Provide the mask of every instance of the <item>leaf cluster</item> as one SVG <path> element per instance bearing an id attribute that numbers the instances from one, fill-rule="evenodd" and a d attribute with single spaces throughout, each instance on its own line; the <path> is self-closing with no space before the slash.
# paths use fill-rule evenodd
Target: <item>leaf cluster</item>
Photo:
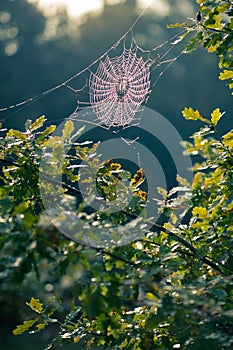
<path id="1" fill-rule="evenodd" d="M 211 53 L 215 53 L 219 59 L 219 67 L 221 70 L 219 77 L 220 80 L 228 81 L 228 85 L 231 90 L 233 87 L 233 56 L 232 52 L 233 48 L 233 6 L 231 1 L 227 0 L 196 0 L 199 8 L 195 19 L 191 19 L 192 23 L 191 24 L 183 23 L 177 23 L 170 26 L 171 28 L 178 27 L 186 28 L 186 32 L 182 34 L 181 39 L 185 38 L 189 35 L 193 35 L 186 46 L 185 52 L 189 53 L 201 46 Z"/>

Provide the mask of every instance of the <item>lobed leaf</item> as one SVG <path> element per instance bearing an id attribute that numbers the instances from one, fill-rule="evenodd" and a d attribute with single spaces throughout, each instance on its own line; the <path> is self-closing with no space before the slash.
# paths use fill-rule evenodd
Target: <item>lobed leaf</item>
<path id="1" fill-rule="evenodd" d="M 27 331 L 30 328 L 36 323 L 38 319 L 37 318 L 32 320 L 26 321 L 24 321 L 22 325 L 19 325 L 11 332 L 15 335 L 20 335 Z"/>
<path id="2" fill-rule="evenodd" d="M 204 207 L 194 207 L 192 211 L 192 214 L 195 216 L 199 215 L 197 216 L 202 219 L 203 219 L 207 217 L 208 216 L 208 212 L 206 208 Z"/>
<path id="3" fill-rule="evenodd" d="M 182 112 L 182 114 L 186 120 L 199 120 L 207 123 L 210 124 L 210 121 L 201 116 L 200 112 L 198 110 L 194 111 L 192 107 L 187 108 L 187 106 Z"/>
<path id="4" fill-rule="evenodd" d="M 233 71 L 231 70 L 224 70 L 224 71 L 220 73 L 219 78 L 221 80 L 233 79 Z"/>
<path id="5" fill-rule="evenodd" d="M 69 121 L 66 121 L 63 131 L 63 136 L 65 139 L 69 139 L 71 135 L 74 130 L 74 124 L 71 120 L 67 120 Z"/>
<path id="6" fill-rule="evenodd" d="M 233 128 L 232 130 L 223 136 L 223 141 L 224 145 L 230 148 L 233 148 Z"/>
<path id="7" fill-rule="evenodd" d="M 38 313 L 42 313 L 43 309 L 43 305 L 40 301 L 39 299 L 35 299 L 33 296 L 28 304 L 27 302 L 27 304 L 30 308 Z"/>
<path id="8" fill-rule="evenodd" d="M 218 122 L 223 114 L 221 113 L 219 108 L 216 108 L 211 114 L 211 121 L 213 125 L 217 125 Z"/>
<path id="9" fill-rule="evenodd" d="M 32 132 L 33 131 L 36 130 L 40 128 L 45 124 L 43 123 L 47 120 L 46 119 L 44 115 L 42 116 L 37 119 L 36 120 L 34 123 L 32 123 L 30 128 Z"/>

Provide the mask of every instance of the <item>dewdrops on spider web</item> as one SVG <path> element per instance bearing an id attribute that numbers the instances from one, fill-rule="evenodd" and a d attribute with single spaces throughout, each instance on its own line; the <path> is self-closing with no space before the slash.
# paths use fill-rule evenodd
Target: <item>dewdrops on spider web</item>
<path id="1" fill-rule="evenodd" d="M 114 126 L 115 127 L 129 125 L 150 91 L 150 67 L 153 62 L 149 59 L 145 60 L 141 57 L 137 57 L 137 47 L 133 48 L 132 45 L 128 51 L 125 47 L 121 55 L 111 58 L 107 55 L 105 59 L 100 61 L 99 65 L 96 72 L 90 74 L 89 86 L 90 88 L 90 103 L 94 112 L 99 120 L 108 127 Z"/>

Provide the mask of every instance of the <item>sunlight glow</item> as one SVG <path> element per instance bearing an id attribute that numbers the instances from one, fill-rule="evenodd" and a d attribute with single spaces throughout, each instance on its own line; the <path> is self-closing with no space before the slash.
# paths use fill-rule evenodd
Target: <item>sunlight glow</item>
<path id="1" fill-rule="evenodd" d="M 70 17 L 77 17 L 91 11 L 96 11 L 101 10 L 104 1 L 102 0 L 84 0 L 86 1 L 80 0 L 38 0 L 39 8 L 43 9 L 46 13 L 46 14 L 50 14 L 56 11 L 56 9 L 62 6 L 67 8 L 67 11 Z M 35 0 L 30 0 L 27 2 L 38 2 Z"/>
<path id="2" fill-rule="evenodd" d="M 43 10 L 47 16 L 55 12 L 61 6 L 67 9 L 67 12 L 70 17 L 78 17 L 84 15 L 85 13 L 99 11 L 103 8 L 104 4 L 104 0 L 27 0 L 28 2 L 33 3 L 38 3 L 39 8 Z M 166 0 L 156 0 L 156 2 L 153 0 L 137 0 L 140 7 L 150 6 L 157 12 L 161 15 L 166 15 L 169 10 L 168 5 Z M 107 0 L 107 4 L 113 5 L 121 2 L 121 0 Z"/>

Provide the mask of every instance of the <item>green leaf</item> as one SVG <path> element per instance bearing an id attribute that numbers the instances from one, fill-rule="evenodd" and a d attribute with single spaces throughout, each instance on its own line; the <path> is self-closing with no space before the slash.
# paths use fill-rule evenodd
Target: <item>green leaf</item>
<path id="1" fill-rule="evenodd" d="M 65 139 L 69 139 L 71 135 L 74 130 L 74 123 L 70 120 L 68 120 L 65 124 L 63 131 L 63 136 Z"/>
<path id="2" fill-rule="evenodd" d="M 25 332 L 30 328 L 37 322 L 38 318 L 35 319 L 27 321 L 24 321 L 22 325 L 19 325 L 11 332 L 15 335 L 20 335 Z"/>
<path id="3" fill-rule="evenodd" d="M 30 308 L 38 313 L 42 313 L 43 308 L 43 304 L 41 303 L 39 299 L 36 299 L 32 297 L 29 303 L 26 304 L 30 307 Z"/>
<path id="4" fill-rule="evenodd" d="M 187 106 L 182 112 L 182 114 L 186 120 L 200 120 L 209 124 L 210 124 L 210 121 L 202 117 L 198 110 L 194 111 L 192 107 L 187 108 Z"/>
<path id="5" fill-rule="evenodd" d="M 198 32 L 196 36 L 195 37 L 190 39 L 188 44 L 186 46 L 186 53 L 190 52 L 194 50 L 201 44 L 203 39 L 202 32 Z"/>
<path id="6" fill-rule="evenodd" d="M 216 108 L 211 114 L 211 121 L 213 125 L 217 125 L 218 122 L 223 114 L 221 113 L 219 108 Z"/>

